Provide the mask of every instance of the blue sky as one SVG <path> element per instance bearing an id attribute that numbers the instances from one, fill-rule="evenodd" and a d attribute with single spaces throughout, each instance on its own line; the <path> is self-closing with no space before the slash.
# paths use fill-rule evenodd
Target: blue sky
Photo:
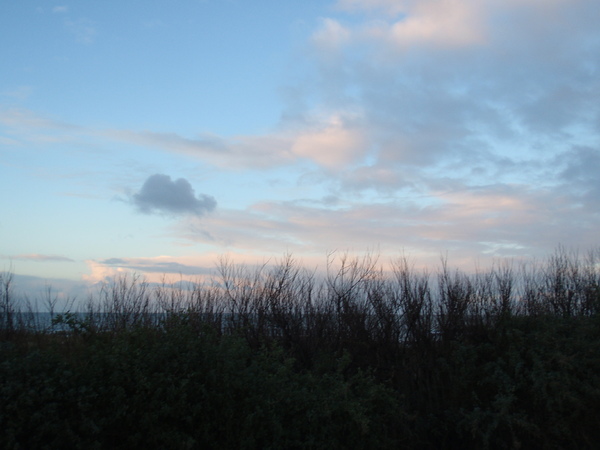
<path id="1" fill-rule="evenodd" d="M 131 270 L 155 279 L 163 274 L 193 276 L 206 274 L 222 255 L 250 264 L 291 253 L 308 265 L 323 264 L 328 251 L 378 251 L 384 260 L 407 253 L 423 265 L 436 264 L 446 252 L 451 263 L 465 267 L 502 258 L 542 257 L 562 245 L 583 250 L 599 245 L 600 213 L 600 4 L 595 0 L 344 0 L 262 1 L 210 0 L 95 2 L 24 1 L 0 3 L 0 184 L 0 269 L 15 272 L 29 286 L 94 284 Z"/>

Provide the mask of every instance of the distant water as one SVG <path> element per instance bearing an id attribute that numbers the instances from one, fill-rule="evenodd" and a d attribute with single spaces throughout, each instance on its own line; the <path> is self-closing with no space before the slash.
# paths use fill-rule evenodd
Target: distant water
<path id="1" fill-rule="evenodd" d="M 64 331 L 69 329 L 69 326 L 65 323 L 53 323 L 59 315 L 59 313 L 52 314 L 48 312 L 16 312 L 11 315 L 12 328 L 21 329 L 25 329 L 31 331 L 42 331 L 51 332 Z M 72 313 L 75 319 L 83 321 L 85 318 L 85 314 L 81 313 Z M 1 324 L 1 328 L 9 328 L 9 324 L 6 317 L 2 317 Z"/>
<path id="2" fill-rule="evenodd" d="M 90 317 L 88 313 L 75 312 L 68 315 L 64 313 L 34 312 L 18 312 L 12 314 L 11 318 L 12 322 L 12 327 L 16 329 L 25 329 L 31 331 L 58 332 L 71 330 L 73 324 L 83 324 Z M 104 324 L 116 320 L 124 320 L 124 318 L 115 313 L 95 313 L 92 316 L 95 324 Z M 162 313 L 149 313 L 145 317 L 157 323 L 166 315 Z M 0 317 L 0 328 L 8 328 L 8 324 L 5 317 Z"/>

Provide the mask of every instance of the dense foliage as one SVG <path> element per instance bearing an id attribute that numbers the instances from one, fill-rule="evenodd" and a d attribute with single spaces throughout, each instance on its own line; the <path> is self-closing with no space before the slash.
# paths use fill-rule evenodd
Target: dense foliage
<path id="1" fill-rule="evenodd" d="M 3 275 L 1 304 L 0 383 L 0 448 L 328 448 L 596 448 L 600 440 L 600 268 L 592 252 L 586 260 L 559 251 L 540 266 L 515 269 L 507 264 L 471 276 L 442 266 L 436 277 L 413 271 L 405 260 L 399 262 L 390 276 L 377 267 L 375 259 L 342 260 L 321 280 L 301 269 L 288 257 L 280 265 L 251 272 L 224 262 L 218 283 L 175 288 L 166 285 L 153 287 L 138 279 L 125 278 L 105 287 L 84 313 L 65 312 L 55 316 L 53 327 L 36 327 L 11 297 L 8 275 Z"/>

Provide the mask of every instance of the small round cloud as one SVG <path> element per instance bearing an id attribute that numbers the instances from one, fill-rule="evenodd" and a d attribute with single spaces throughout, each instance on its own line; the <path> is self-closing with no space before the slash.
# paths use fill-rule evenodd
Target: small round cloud
<path id="1" fill-rule="evenodd" d="M 212 211 L 216 208 L 217 203 L 214 197 L 202 194 L 196 196 L 194 190 L 191 185 L 186 179 L 182 178 L 172 181 L 170 176 L 162 174 L 153 174 L 144 183 L 140 191 L 132 196 L 132 202 L 137 207 L 140 212 L 148 214 L 157 213 L 161 214 L 179 215 L 190 214 L 200 216 Z"/>

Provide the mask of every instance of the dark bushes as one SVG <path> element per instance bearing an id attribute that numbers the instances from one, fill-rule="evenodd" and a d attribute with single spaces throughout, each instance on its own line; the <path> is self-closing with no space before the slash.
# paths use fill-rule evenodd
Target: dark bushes
<path id="1" fill-rule="evenodd" d="M 76 359 L 65 358 L 58 349 L 22 354 L 6 346 L 2 351 L 0 420 L 3 448 L 328 448 L 345 447 L 368 448 L 392 448 L 401 437 L 391 421 L 403 418 L 396 395 L 392 390 L 376 383 L 368 374 L 361 372 L 345 375 L 347 360 L 343 358 L 333 362 L 332 369 L 322 373 L 294 371 L 293 362 L 278 348 L 251 350 L 242 338 L 230 336 L 219 339 L 209 335 L 200 336 L 187 325 L 180 324 L 165 331 L 142 329 L 123 332 L 116 336 L 98 335 L 88 342 Z"/>
<path id="2" fill-rule="evenodd" d="M 56 317 L 54 328 L 26 328 L 6 281 L 1 295 L 3 338 L 0 354 L 0 423 L 2 448 L 322 448 L 595 448 L 600 436 L 595 418 L 600 414 L 600 268 L 595 250 L 585 260 L 559 249 L 545 264 L 524 266 L 506 264 L 472 275 L 450 270 L 444 262 L 436 276 L 415 272 L 406 259 L 396 262 L 387 274 L 373 257 L 329 261 L 326 276 L 306 271 L 287 256 L 279 265 L 250 270 L 222 261 L 217 279 L 208 284 L 174 288 L 168 285 L 151 286 L 137 278 L 124 278 L 104 287 L 83 313 L 64 313 Z"/>

